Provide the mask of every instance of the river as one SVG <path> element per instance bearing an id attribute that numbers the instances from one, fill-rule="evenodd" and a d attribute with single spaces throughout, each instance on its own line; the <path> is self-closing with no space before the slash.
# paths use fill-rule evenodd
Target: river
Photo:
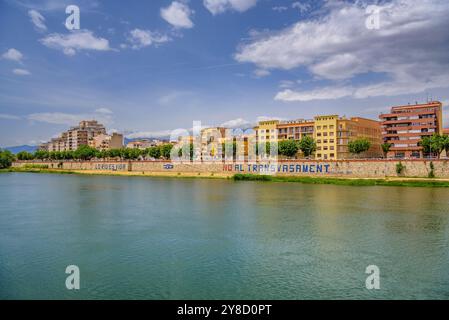
<path id="1" fill-rule="evenodd" d="M 449 299 L 449 188 L 363 187 L 263 182 L 236 182 L 228 180 L 95 176 L 19 173 L 2 173 L 0 177 L 0 299 L 320 299 Z M 67 265 L 77 265 L 80 271 L 80 290 L 68 290 L 65 285 Z M 380 269 L 380 289 L 367 290 L 365 268 L 374 264 Z"/>

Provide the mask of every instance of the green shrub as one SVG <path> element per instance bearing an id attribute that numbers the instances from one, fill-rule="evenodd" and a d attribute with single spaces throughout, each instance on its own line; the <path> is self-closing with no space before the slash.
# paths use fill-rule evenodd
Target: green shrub
<path id="1" fill-rule="evenodd" d="M 406 168 L 400 161 L 396 166 L 396 173 L 399 175 L 401 175 L 405 169 Z"/>
<path id="2" fill-rule="evenodd" d="M 434 165 L 432 161 L 430 163 L 430 171 L 428 175 L 428 178 L 435 178 L 434 169 Z"/>
<path id="3" fill-rule="evenodd" d="M 25 164 L 23 167 L 23 168 L 28 169 L 48 169 L 49 167 L 48 165 L 44 164 Z"/>

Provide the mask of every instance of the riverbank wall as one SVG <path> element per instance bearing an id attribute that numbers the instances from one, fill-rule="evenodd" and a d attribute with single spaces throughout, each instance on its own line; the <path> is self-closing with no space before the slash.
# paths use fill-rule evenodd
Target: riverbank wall
<path id="1" fill-rule="evenodd" d="M 427 178 L 432 171 L 436 178 L 449 178 L 449 160 L 420 160 L 348 160 L 326 161 L 307 160 L 267 162 L 183 162 L 157 161 L 43 161 L 15 161 L 12 166 L 16 168 L 27 168 L 42 166 L 51 169 L 57 169 L 77 171 L 120 172 L 149 173 L 173 175 L 179 174 L 200 175 L 205 176 L 209 175 L 230 176 L 237 174 L 257 174 L 283 176 L 336 177 L 347 178 L 375 178 L 398 177 L 416 177 Z M 399 174 L 397 168 L 399 162 L 403 168 Z"/>

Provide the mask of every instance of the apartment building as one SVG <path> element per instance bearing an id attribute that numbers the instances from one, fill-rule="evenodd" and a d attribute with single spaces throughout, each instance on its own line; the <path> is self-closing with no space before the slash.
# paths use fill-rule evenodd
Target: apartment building
<path id="1" fill-rule="evenodd" d="M 157 146 L 163 143 L 161 142 L 163 141 L 152 139 L 140 139 L 136 140 L 128 142 L 126 146 L 127 148 L 144 150 L 148 148 Z"/>
<path id="2" fill-rule="evenodd" d="M 278 141 L 278 134 L 277 127 L 281 121 L 277 120 L 268 120 L 266 121 L 260 121 L 256 127 L 254 129 L 256 133 L 256 139 L 258 143 L 268 142 L 273 141 Z"/>
<path id="3" fill-rule="evenodd" d="M 70 128 L 70 129 L 60 135 L 60 137 L 52 139 L 50 141 L 39 146 L 39 149 L 43 150 L 54 151 L 72 151 L 78 148 L 83 145 L 89 145 L 89 141 L 97 136 L 102 135 L 106 135 L 106 131 L 105 127 L 101 124 L 94 120 L 90 120 L 88 121 L 81 121 L 78 126 Z"/>
<path id="4" fill-rule="evenodd" d="M 293 140 L 300 141 L 303 137 L 308 136 L 313 137 L 314 127 L 314 121 L 312 120 L 296 119 L 298 120 L 286 121 L 282 121 L 277 124 L 278 138 L 280 140 Z"/>
<path id="5" fill-rule="evenodd" d="M 122 134 L 116 133 L 111 134 L 113 135 L 101 134 L 89 140 L 89 146 L 90 146 L 99 150 L 101 150 L 118 149 L 123 148 L 123 141 L 124 139 Z"/>
<path id="6" fill-rule="evenodd" d="M 358 117 L 347 118 L 336 115 L 315 116 L 314 129 L 314 139 L 317 145 L 317 149 L 315 155 L 316 159 L 328 160 L 347 159 L 354 157 L 349 151 L 348 145 L 350 141 L 362 138 L 367 139 L 371 144 L 370 149 L 362 156 L 369 158 L 378 158 L 382 157 L 382 151 L 381 147 L 382 141 L 380 123 L 374 120 Z"/>
<path id="7" fill-rule="evenodd" d="M 445 128 L 447 129 L 443 129 L 443 135 L 449 135 L 449 128 Z"/>
<path id="8" fill-rule="evenodd" d="M 226 140 L 226 128 L 222 127 L 213 127 L 209 128 L 201 129 L 201 154 L 204 160 L 214 160 L 222 158 L 224 151 L 222 147 Z"/>
<path id="9" fill-rule="evenodd" d="M 392 107 L 390 113 L 380 115 L 383 142 L 391 144 L 391 146 L 387 156 L 391 158 L 420 158 L 424 156 L 423 149 L 419 144 L 424 137 L 443 133 L 442 120 L 442 103 L 438 101 L 428 102 L 430 103 L 412 105 L 396 106 Z"/>

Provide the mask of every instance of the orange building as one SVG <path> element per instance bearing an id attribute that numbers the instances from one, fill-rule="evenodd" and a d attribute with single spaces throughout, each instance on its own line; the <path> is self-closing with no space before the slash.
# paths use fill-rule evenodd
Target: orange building
<path id="1" fill-rule="evenodd" d="M 301 140 L 304 136 L 308 136 L 313 137 L 314 125 L 314 120 L 309 120 L 297 119 L 299 120 L 285 121 L 280 122 L 277 124 L 278 136 L 278 140 L 297 140 L 297 141 Z"/>
<path id="2" fill-rule="evenodd" d="M 387 156 L 397 158 L 419 158 L 423 157 L 422 147 L 419 144 L 423 137 L 430 136 L 434 134 L 443 134 L 442 121 L 442 103 L 437 101 L 421 104 L 400 106 L 392 107 L 390 113 L 380 115 L 382 131 L 383 142 L 391 144 L 391 146 Z"/>
<path id="3" fill-rule="evenodd" d="M 449 128 L 445 128 L 444 130 L 443 128 L 443 134 L 445 135 L 449 135 Z"/>

